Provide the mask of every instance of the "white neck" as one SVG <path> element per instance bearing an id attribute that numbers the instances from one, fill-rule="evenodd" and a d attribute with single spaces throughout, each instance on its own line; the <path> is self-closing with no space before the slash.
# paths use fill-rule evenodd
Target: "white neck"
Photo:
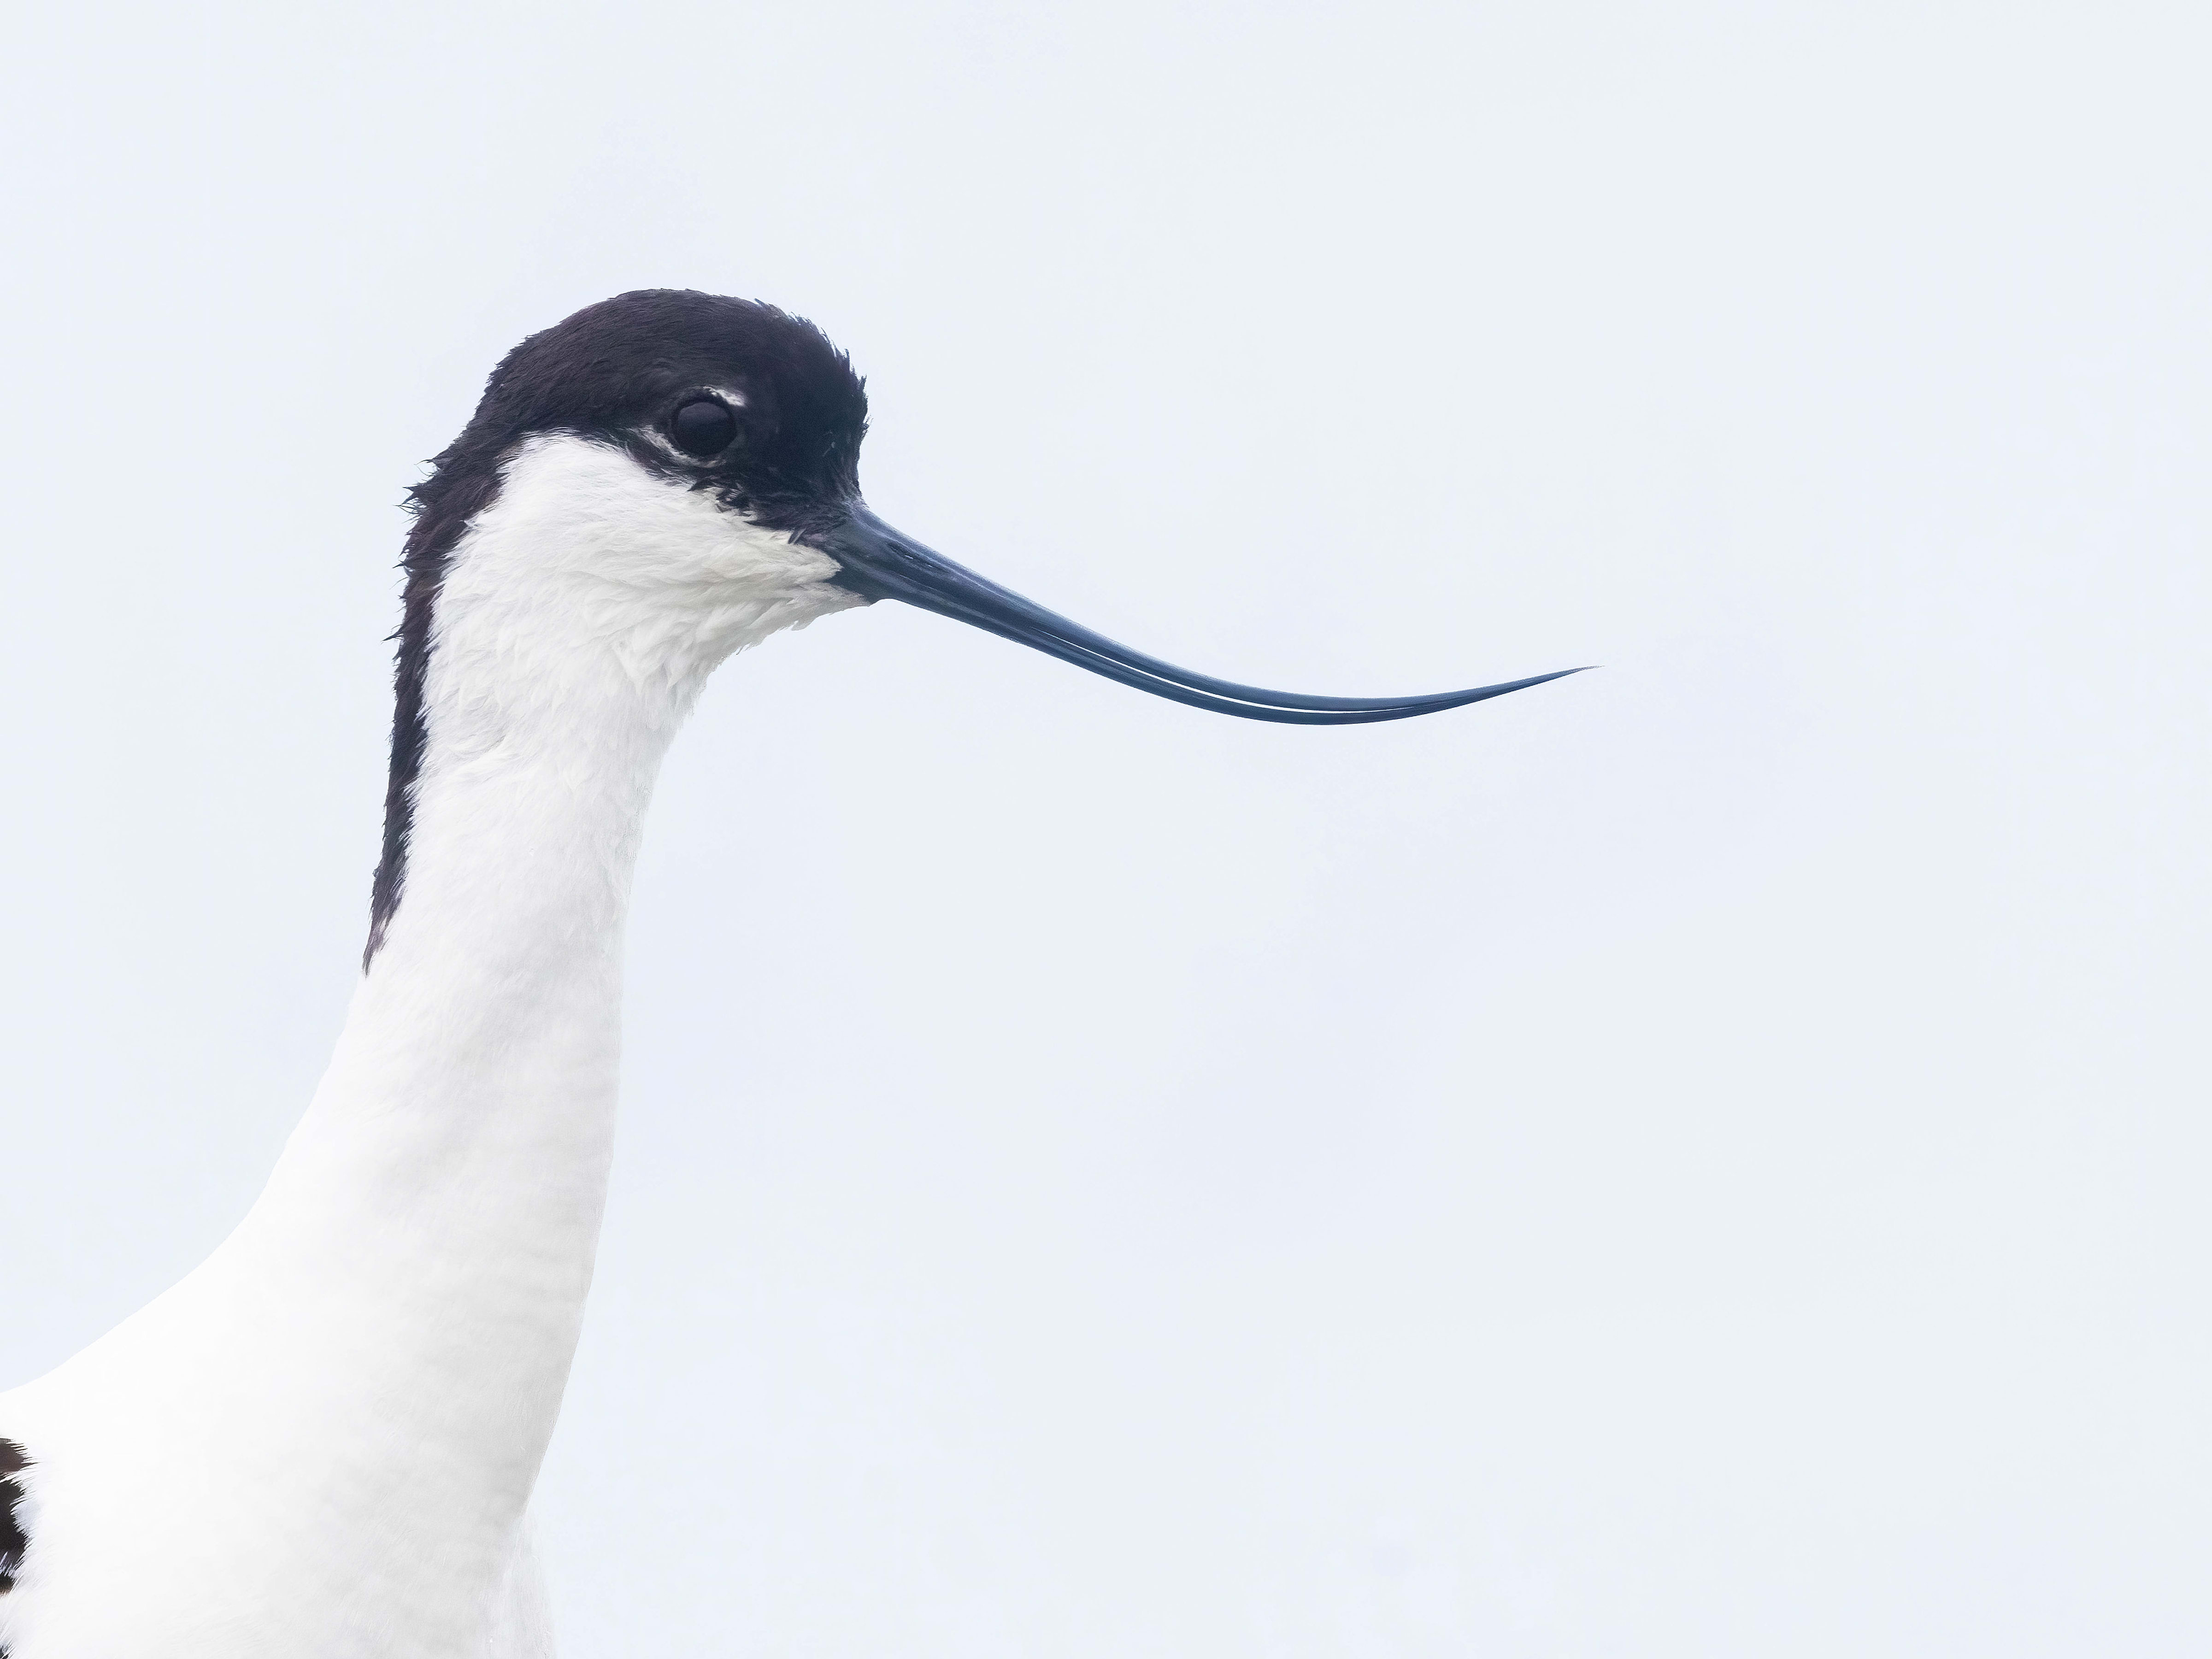
<path id="1" fill-rule="evenodd" d="M 424 690 L 426 744 L 399 904 L 357 994 L 331 1068 L 252 1220 L 295 1247 L 314 1240 L 375 1276 L 368 1289 L 397 1323 L 381 1336 L 440 1402 L 416 1431 L 451 1437 L 450 1455 L 500 1471 L 500 1501 L 519 1509 L 553 1424 L 589 1281 L 606 1182 L 617 1081 L 622 935 L 644 814 L 665 751 L 714 668 L 735 648 L 854 600 L 824 584 L 835 568 L 825 556 L 746 526 L 701 494 L 653 477 L 618 449 L 571 438 L 538 439 L 508 465 L 500 497 L 458 543 L 441 586 Z"/>
<path id="2" fill-rule="evenodd" d="M 426 739 L 401 897 L 315 1097 L 251 1216 L 204 1269 L 105 1343 L 118 1376 L 155 1362 L 204 1382 L 169 1399 L 146 1428 L 174 1455 L 179 1434 L 220 1447 L 229 1487 L 277 1517 L 325 1515 L 331 1531 L 271 1547 L 264 1582 L 238 1584 L 241 1605 L 297 1599 L 302 1622 L 329 1615 L 316 1583 L 373 1582 L 429 1650 L 482 1612 L 552 1430 L 580 1328 L 605 1199 L 616 1098 L 623 927 L 644 813 L 665 750 L 719 660 L 765 635 L 859 601 L 827 584 L 835 564 L 647 471 L 615 448 L 564 437 L 535 440 L 507 464 L 500 495 L 456 544 L 438 599 L 425 690 Z M 298 1652 L 320 1652 L 303 1623 Z"/>

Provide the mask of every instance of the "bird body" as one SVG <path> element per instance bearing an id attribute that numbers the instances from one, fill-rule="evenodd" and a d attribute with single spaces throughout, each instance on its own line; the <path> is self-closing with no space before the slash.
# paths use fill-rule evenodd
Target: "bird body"
<path id="1" fill-rule="evenodd" d="M 703 295 L 653 294 L 608 301 L 524 343 L 496 372 L 476 419 L 416 494 L 385 847 L 369 949 L 332 1061 L 258 1203 L 197 1271 L 59 1369 L 0 1398 L 1 1499 L 11 1496 L 21 1559 L 0 1559 L 0 1650 L 9 1659 L 531 1659 L 551 1650 L 525 1516 L 577 1342 L 606 1192 L 617 1092 L 623 930 L 643 818 L 663 756 L 714 669 L 735 651 L 912 581 L 939 580 L 933 607 L 1013 635 L 1042 627 L 1014 599 L 883 527 L 860 503 L 855 465 L 865 409 L 858 379 L 811 327 L 770 309 Z M 827 880 L 801 848 L 751 848 L 760 881 Z M 1445 703 L 1403 698 L 1300 713 L 1346 720 Z"/>

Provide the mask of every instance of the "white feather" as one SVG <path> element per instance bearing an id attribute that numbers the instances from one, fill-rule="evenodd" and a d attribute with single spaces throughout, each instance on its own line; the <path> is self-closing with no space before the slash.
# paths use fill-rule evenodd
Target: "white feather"
<path id="1" fill-rule="evenodd" d="M 556 435 L 531 440 L 507 462 L 499 497 L 457 544 L 440 596 L 426 686 L 426 737 L 404 889 L 382 948 L 357 989 L 331 1064 L 259 1200 L 236 1231 L 187 1279 L 54 1373 L 0 1398 L 0 1432 L 31 1454 L 21 1514 L 33 1542 L 14 1592 L 0 1596 L 0 1643 L 15 1659 L 531 1659 L 551 1651 L 522 1517 L 569 1370 L 599 1229 L 615 1104 L 622 933 L 641 824 L 665 750 L 714 667 L 737 649 L 861 601 L 831 585 L 834 562 L 594 441 Z"/>

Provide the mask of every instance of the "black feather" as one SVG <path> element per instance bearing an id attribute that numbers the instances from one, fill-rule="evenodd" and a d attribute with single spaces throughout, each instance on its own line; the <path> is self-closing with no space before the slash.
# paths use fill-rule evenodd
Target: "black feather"
<path id="1" fill-rule="evenodd" d="M 30 1460 L 21 1447 L 10 1440 L 0 1439 L 0 1595 L 13 1589 L 28 1542 L 17 1514 L 17 1507 L 24 1494 L 15 1477 L 28 1467 Z M 5 1649 L 0 1649 L 0 1659 L 5 1659 Z"/>

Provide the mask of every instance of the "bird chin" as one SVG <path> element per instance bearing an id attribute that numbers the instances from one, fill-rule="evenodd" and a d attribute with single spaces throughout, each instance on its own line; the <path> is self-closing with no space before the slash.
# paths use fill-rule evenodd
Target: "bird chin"
<path id="1" fill-rule="evenodd" d="M 693 649 L 714 664 L 761 643 L 777 633 L 805 629 L 820 617 L 872 603 L 865 598 L 825 583 L 810 583 L 804 586 L 765 595 L 732 595 L 715 605 L 698 621 Z"/>

